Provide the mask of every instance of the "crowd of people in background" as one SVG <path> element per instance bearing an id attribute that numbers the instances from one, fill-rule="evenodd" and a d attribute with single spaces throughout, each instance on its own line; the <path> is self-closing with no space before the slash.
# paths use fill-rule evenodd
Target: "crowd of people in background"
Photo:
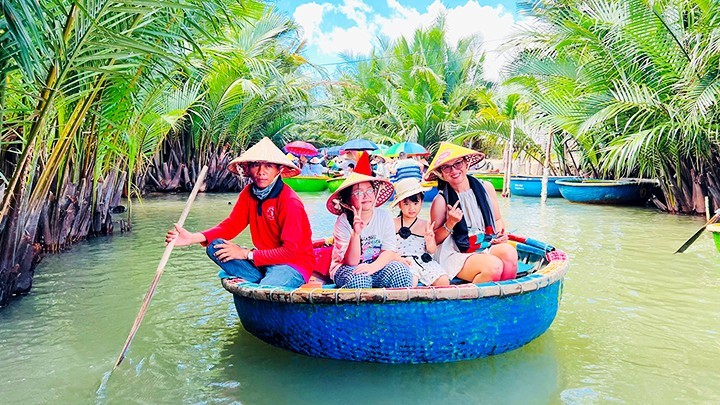
<path id="1" fill-rule="evenodd" d="M 350 151 L 344 151 L 344 153 L 333 157 L 323 154 L 309 158 L 303 155 L 297 156 L 288 153 L 287 157 L 300 169 L 300 176 L 315 176 L 346 177 L 355 170 L 362 152 Z M 402 151 L 397 157 L 388 157 L 377 151 L 370 154 L 370 162 L 373 176 L 390 180 L 394 183 L 404 178 L 414 178 L 421 179 L 429 164 L 424 156 L 409 156 Z"/>

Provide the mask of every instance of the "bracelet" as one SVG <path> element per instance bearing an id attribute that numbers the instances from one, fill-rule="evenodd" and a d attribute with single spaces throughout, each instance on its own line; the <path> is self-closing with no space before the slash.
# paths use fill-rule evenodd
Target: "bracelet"
<path id="1" fill-rule="evenodd" d="M 451 235 L 453 234 L 453 230 L 450 228 L 445 224 L 443 224 L 443 228 L 447 231 L 447 233 Z"/>

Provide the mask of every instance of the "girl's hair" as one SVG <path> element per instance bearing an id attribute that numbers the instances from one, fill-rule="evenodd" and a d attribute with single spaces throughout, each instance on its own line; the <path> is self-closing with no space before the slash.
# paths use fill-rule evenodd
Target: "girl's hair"
<path id="1" fill-rule="evenodd" d="M 423 202 L 424 194 L 424 192 L 420 192 L 420 193 L 415 194 L 407 197 L 402 200 L 409 200 L 414 203 L 421 202 Z"/>
<path id="2" fill-rule="evenodd" d="M 353 186 L 342 189 L 338 195 L 341 202 L 347 205 L 351 206 L 351 201 L 350 201 L 352 194 L 353 190 Z M 354 221 L 354 214 L 352 210 L 344 207 L 340 207 L 346 214 L 349 223 L 352 225 Z M 378 188 L 374 182 L 370 182 L 371 185 L 377 194 Z"/>

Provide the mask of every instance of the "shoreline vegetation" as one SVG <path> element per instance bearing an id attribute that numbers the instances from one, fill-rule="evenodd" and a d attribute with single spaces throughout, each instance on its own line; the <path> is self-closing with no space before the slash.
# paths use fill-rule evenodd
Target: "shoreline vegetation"
<path id="1" fill-rule="evenodd" d="M 135 0 L 85 2 L 20 0 L 4 5 L 0 29 L 0 307 L 31 289 L 34 269 L 44 253 L 60 251 L 80 239 L 114 233 L 113 213 L 121 213 L 120 198 L 136 199 L 151 191 L 170 192 L 191 190 L 201 166 L 210 166 L 203 192 L 238 192 L 245 183 L 225 170 L 227 162 L 266 135 L 279 146 L 293 140 L 306 140 L 318 146 L 340 145 L 349 139 L 364 138 L 387 145 L 407 140 L 417 142 L 433 152 L 440 141 L 449 141 L 487 152 L 492 157 L 510 156 L 542 165 L 549 151 L 552 175 L 578 175 L 595 178 L 641 177 L 658 180 L 661 192 L 651 200 L 661 210 L 675 214 L 704 215 L 706 197 L 712 212 L 720 206 L 720 39 L 720 3 L 695 0 L 564 2 L 546 0 L 519 3 L 519 11 L 536 18 L 537 24 L 522 28 L 505 46 L 511 57 L 497 84 L 483 80 L 481 38 L 471 37 L 449 45 L 444 17 L 408 38 L 380 41 L 370 55 L 353 58 L 329 71 L 304 59 L 304 45 L 295 23 L 258 0 L 180 0 L 174 3 Z M 121 233 L 132 228 L 132 204 L 119 223 Z"/>

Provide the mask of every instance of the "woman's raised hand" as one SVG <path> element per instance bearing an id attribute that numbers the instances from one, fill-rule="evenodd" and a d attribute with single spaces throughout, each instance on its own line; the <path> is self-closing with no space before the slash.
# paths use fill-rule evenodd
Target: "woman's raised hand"
<path id="1" fill-rule="evenodd" d="M 462 209 L 458 207 L 460 203 L 459 199 L 453 206 L 448 206 L 447 217 L 445 224 L 448 228 L 452 228 L 458 223 L 462 220 L 463 214 Z"/>
<path id="2" fill-rule="evenodd" d="M 366 225 L 362 219 L 360 215 L 360 210 L 353 206 L 352 205 L 353 215 L 354 213 L 353 230 L 354 232 L 359 235 L 365 227 Z"/>

